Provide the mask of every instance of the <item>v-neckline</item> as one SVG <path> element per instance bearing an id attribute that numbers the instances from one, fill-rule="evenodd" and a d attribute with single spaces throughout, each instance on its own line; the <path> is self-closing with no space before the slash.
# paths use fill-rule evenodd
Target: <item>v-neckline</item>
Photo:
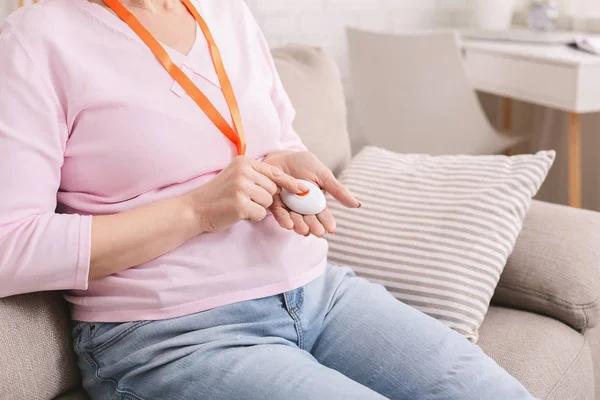
<path id="1" fill-rule="evenodd" d="M 76 4 L 81 5 L 85 2 L 85 8 L 95 17 L 96 17 L 109 27 L 116 29 L 130 38 L 144 45 L 143 41 L 131 30 L 129 26 L 110 10 L 99 4 L 85 0 L 75 0 Z M 186 55 L 185 54 L 167 45 L 160 41 L 159 42 L 171 57 L 178 59 L 182 62 L 190 62 L 198 51 L 200 46 L 203 41 L 201 36 L 203 36 L 201 30 L 196 21 L 195 22 L 195 37 L 192 46 Z M 193 1 L 195 7 L 201 12 L 201 9 L 197 3 L 198 2 Z"/>

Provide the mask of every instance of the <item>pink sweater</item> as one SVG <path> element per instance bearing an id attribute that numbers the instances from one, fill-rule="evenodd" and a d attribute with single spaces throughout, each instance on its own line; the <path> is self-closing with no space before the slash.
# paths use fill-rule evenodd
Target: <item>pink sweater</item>
<path id="1" fill-rule="evenodd" d="M 69 290 L 65 297 L 72 303 L 74 320 L 113 322 L 176 317 L 231 303 L 278 294 L 306 284 L 323 273 L 328 245 L 323 239 L 306 238 L 280 228 L 272 216 L 259 223 L 240 222 L 224 233 L 203 233 L 172 252 L 150 262 L 97 281 L 88 282 L 92 215 L 113 214 L 186 193 L 209 181 L 235 157 L 235 149 L 182 90 L 128 26 L 104 8 L 84 0 L 48 0 L 20 10 L 6 20 L 0 39 L 0 297 L 34 291 Z M 277 75 L 266 42 L 243 0 L 196 0 L 198 8 L 212 30 L 239 101 L 248 144 L 247 156 L 259 159 L 278 149 L 304 149 L 292 127 L 293 109 Z M 200 28 L 192 51 L 185 56 L 167 48 L 173 59 L 227 118 L 229 113 Z"/>

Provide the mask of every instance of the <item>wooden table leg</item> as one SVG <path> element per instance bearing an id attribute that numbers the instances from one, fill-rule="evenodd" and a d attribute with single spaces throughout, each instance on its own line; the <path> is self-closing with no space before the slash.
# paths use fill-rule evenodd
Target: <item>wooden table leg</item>
<path id="1" fill-rule="evenodd" d="M 503 131 L 508 132 L 512 129 L 512 98 L 503 98 L 502 112 L 503 116 L 502 127 Z M 507 148 L 502 152 L 506 156 L 512 156 L 512 148 Z"/>
<path id="2" fill-rule="evenodd" d="M 510 131 L 512 128 L 512 99 L 510 98 L 504 98 L 503 105 L 503 129 L 506 131 Z"/>
<path id="3" fill-rule="evenodd" d="M 581 175 L 581 132 L 580 115 L 576 113 L 570 113 L 569 116 L 569 173 L 569 205 L 577 208 L 581 208 L 582 202 L 582 191 L 581 184 L 582 180 Z"/>

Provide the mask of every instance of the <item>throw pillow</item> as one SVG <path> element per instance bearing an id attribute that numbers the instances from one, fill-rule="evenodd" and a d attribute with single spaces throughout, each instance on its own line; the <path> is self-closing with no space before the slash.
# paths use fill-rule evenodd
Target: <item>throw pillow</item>
<path id="1" fill-rule="evenodd" d="M 339 70 L 334 60 L 325 52 L 319 48 L 295 44 L 291 44 L 272 50 L 275 65 L 284 87 L 296 111 L 296 117 L 294 121 L 294 128 L 308 149 L 316 154 L 322 162 L 336 173 L 340 173 L 350 160 L 351 156 L 350 140 L 347 128 L 347 114 L 344 91 Z"/>
<path id="2" fill-rule="evenodd" d="M 363 204 L 359 210 L 347 210 L 334 201 L 328 201 L 337 221 L 337 232 L 328 238 L 330 245 L 329 259 L 333 263 L 351 266 L 358 275 L 383 285 L 400 300 L 443 322 L 474 342 L 505 264 L 514 247 L 532 198 L 540 188 L 555 158 L 555 151 L 543 151 L 534 155 L 502 156 L 433 156 L 414 154 L 400 154 L 374 147 L 367 147 L 358 154 L 340 178 Z"/>

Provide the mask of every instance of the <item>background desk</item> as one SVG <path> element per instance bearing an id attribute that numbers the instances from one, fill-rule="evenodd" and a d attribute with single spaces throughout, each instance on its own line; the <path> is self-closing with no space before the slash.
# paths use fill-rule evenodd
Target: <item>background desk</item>
<path id="1" fill-rule="evenodd" d="M 506 98 L 504 110 L 504 127 L 510 130 L 511 110 L 510 99 L 516 99 L 569 112 L 569 205 L 581 208 L 581 141 L 580 114 L 600 111 L 600 56 L 589 54 L 561 45 L 524 44 L 520 43 L 465 40 L 462 43 L 466 71 L 476 90 L 495 94 Z"/>

